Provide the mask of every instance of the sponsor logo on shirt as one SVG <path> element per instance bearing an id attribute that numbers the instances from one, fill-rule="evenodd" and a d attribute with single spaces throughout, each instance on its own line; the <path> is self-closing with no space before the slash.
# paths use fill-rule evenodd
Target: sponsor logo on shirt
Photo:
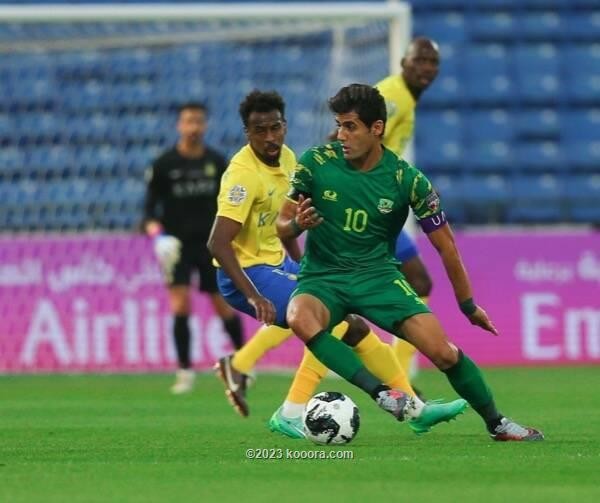
<path id="1" fill-rule="evenodd" d="M 234 185 L 229 191 L 227 197 L 228 202 L 233 205 L 239 205 L 246 199 L 247 195 L 247 191 L 245 187 L 241 185 Z"/>
<path id="2" fill-rule="evenodd" d="M 393 209 L 393 201 L 388 199 L 382 198 L 380 198 L 380 199 L 377 207 L 381 214 L 386 214 L 390 213 Z"/>
<path id="3" fill-rule="evenodd" d="M 338 197 L 336 192 L 331 190 L 325 190 L 322 197 L 325 201 L 326 200 L 334 202 L 337 202 L 337 197 Z"/>

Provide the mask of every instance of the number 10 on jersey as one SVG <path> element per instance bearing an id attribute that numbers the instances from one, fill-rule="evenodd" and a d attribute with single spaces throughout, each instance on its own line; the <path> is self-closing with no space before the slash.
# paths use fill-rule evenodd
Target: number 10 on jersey
<path id="1" fill-rule="evenodd" d="M 346 216 L 345 220 L 345 224 L 343 230 L 348 232 L 353 231 L 358 233 L 362 233 L 366 229 L 368 221 L 368 215 L 366 211 L 361 209 L 356 210 L 352 208 L 346 208 L 345 211 Z"/>

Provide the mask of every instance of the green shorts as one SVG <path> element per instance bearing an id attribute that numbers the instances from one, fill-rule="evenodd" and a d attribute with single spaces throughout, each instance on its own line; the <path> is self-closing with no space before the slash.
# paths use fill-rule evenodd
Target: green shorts
<path id="1" fill-rule="evenodd" d="M 292 297 L 302 294 L 309 294 L 319 299 L 328 309 L 330 313 L 330 321 L 328 329 L 338 324 L 349 314 L 358 314 L 382 329 L 391 333 L 395 332 L 394 328 L 400 322 L 414 315 L 422 313 L 430 313 L 429 309 L 409 284 L 402 273 L 392 264 L 373 270 L 355 272 L 301 276 Z"/>

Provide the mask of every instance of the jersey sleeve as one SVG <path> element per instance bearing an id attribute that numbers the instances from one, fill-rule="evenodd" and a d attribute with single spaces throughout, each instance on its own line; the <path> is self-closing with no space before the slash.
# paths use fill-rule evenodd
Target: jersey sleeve
<path id="1" fill-rule="evenodd" d="M 294 201 L 298 200 L 298 196 L 301 194 L 306 197 L 310 197 L 312 193 L 313 172 L 315 161 L 314 156 L 317 154 L 311 149 L 303 154 L 300 158 L 292 175 L 290 183 L 290 189 L 287 196 L 290 199 Z"/>
<path id="2" fill-rule="evenodd" d="M 230 165 L 223 175 L 218 198 L 218 205 L 217 216 L 223 216 L 243 224 L 246 220 L 258 195 L 259 186 L 258 177 L 249 169 L 241 168 L 235 165 Z"/>
<path id="3" fill-rule="evenodd" d="M 442 207 L 440 199 L 428 178 L 419 170 L 405 163 L 406 167 L 404 177 L 404 188 L 407 192 L 409 203 L 421 227 L 425 233 L 430 233 L 447 224 L 446 217 Z"/>

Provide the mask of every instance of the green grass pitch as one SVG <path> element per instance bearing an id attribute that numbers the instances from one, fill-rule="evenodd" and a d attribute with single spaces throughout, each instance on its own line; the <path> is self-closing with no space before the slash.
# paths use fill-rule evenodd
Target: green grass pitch
<path id="1" fill-rule="evenodd" d="M 319 389 L 346 391 L 357 403 L 361 411 L 361 430 L 352 444 L 336 448 L 351 451 L 354 459 L 286 459 L 286 448 L 296 451 L 336 449 L 292 440 L 268 432 L 266 421 L 284 397 L 291 376 L 262 374 L 250 392 L 251 418 L 243 419 L 234 414 L 224 397 L 221 383 L 211 374 L 199 375 L 194 393 L 176 397 L 168 394 L 172 375 L 64 376 L 0 376 L 0 502 L 213 502 L 294 501 L 309 502 L 382 501 L 515 502 L 600 502 L 600 367 L 550 369 L 489 369 L 486 373 L 502 411 L 520 421 L 543 429 L 547 441 L 536 443 L 493 443 L 487 436 L 479 417 L 471 410 L 451 424 L 443 424 L 427 435 L 418 438 L 406 427 L 378 409 L 363 393 L 338 379 L 327 379 Z M 442 375 L 431 370 L 420 373 L 417 383 L 432 397 L 456 397 Z M 245 453 L 247 449 L 266 449 L 283 459 L 247 459 Z"/>

